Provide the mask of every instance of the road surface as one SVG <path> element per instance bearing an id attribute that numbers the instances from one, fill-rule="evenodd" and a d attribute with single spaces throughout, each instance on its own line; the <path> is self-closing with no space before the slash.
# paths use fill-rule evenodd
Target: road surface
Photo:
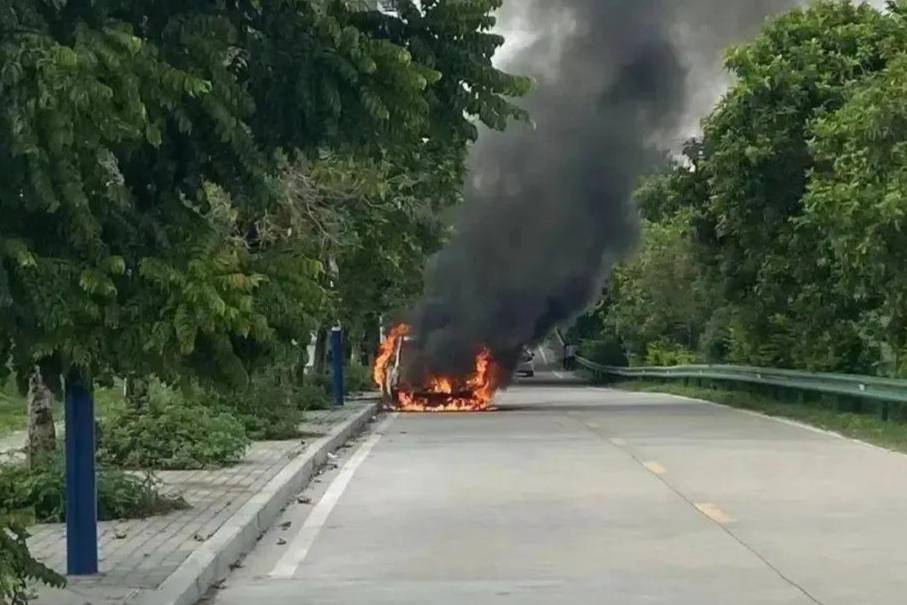
<path id="1" fill-rule="evenodd" d="M 704 403 L 661 395 L 629 393 L 560 382 L 550 374 L 512 389 L 500 398 L 500 412 L 474 415 L 391 415 L 352 445 L 309 492 L 313 503 L 290 506 L 283 520 L 209 600 L 214 605 L 502 604 L 729 605 L 901 605 L 907 601 L 907 457 L 788 423 Z"/>

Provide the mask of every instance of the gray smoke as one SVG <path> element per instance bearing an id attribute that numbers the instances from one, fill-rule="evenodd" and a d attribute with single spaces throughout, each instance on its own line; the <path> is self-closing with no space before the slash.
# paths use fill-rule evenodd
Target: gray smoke
<path id="1" fill-rule="evenodd" d="M 512 55 L 508 70 L 535 76 L 538 86 L 525 103 L 537 126 L 485 134 L 473 153 L 474 179 L 454 237 L 428 268 L 424 300 L 412 317 L 421 353 L 411 375 L 468 372 L 478 347 L 487 346 L 504 366 L 513 366 L 522 347 L 540 341 L 555 327 L 583 312 L 596 297 L 613 263 L 633 250 L 639 237 L 638 219 L 630 197 L 638 178 L 663 158 L 684 126 L 691 102 L 691 79 L 704 62 L 720 66 L 719 49 L 740 35 L 752 33 L 767 14 L 793 3 L 789 1 L 716 0 L 681 3 L 657 0 L 513 0 L 503 11 L 504 29 L 521 30 L 531 41 Z"/>

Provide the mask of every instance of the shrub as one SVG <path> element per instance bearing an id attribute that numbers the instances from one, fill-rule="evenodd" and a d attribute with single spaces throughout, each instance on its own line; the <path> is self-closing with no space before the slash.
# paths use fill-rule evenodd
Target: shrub
<path id="1" fill-rule="evenodd" d="M 114 410 L 102 420 L 99 435 L 99 458 L 110 464 L 125 468 L 184 470 L 227 466 L 241 461 L 249 444 L 249 439 L 242 422 L 230 413 L 214 409 L 212 405 L 204 405 L 197 394 L 179 392 L 159 384 L 153 384 L 150 389 L 148 407 L 140 410 L 130 406 L 124 406 Z"/>
<path id="2" fill-rule="evenodd" d="M 355 393 L 375 390 L 371 369 L 357 362 L 353 362 L 345 367 L 344 372 L 345 393 Z"/>
<path id="3" fill-rule="evenodd" d="M 263 372 L 254 377 L 245 388 L 212 395 L 218 402 L 219 407 L 230 411 L 243 423 L 250 438 L 257 440 L 287 440 L 301 436 L 299 427 L 303 420 L 303 394 L 311 398 L 312 390 L 303 388 L 295 384 L 292 380 L 283 378 L 278 371 Z"/>
<path id="4" fill-rule="evenodd" d="M 12 517 L 0 511 L 0 603 L 12 605 L 26 605 L 31 596 L 29 588 L 30 583 L 38 581 L 61 589 L 66 583 L 64 578 L 34 559 L 30 554 L 26 542 L 29 533 Z"/>
<path id="5" fill-rule="evenodd" d="M 344 394 L 358 393 L 376 390 L 372 377 L 372 372 L 370 368 L 355 361 L 344 366 Z M 326 395 L 329 406 L 333 396 L 333 373 L 331 367 L 324 375 L 311 376 L 311 383 L 320 387 Z"/>
<path id="6" fill-rule="evenodd" d="M 65 521 L 65 463 L 62 455 L 57 455 L 32 467 L 21 464 L 10 464 L 0 467 L 0 510 L 12 511 L 36 522 L 56 523 Z M 142 518 L 181 509 L 187 506 L 182 498 L 159 495 L 157 488 L 157 480 L 150 474 L 139 476 L 101 465 L 98 470 L 98 516 L 101 521 L 121 519 Z"/>
<path id="7" fill-rule="evenodd" d="M 331 408 L 331 399 L 329 394 L 324 387 L 317 384 L 307 383 L 296 388 L 296 398 L 297 406 L 302 410 L 319 410 Z"/>
<path id="8" fill-rule="evenodd" d="M 616 337 L 611 339 L 595 340 L 586 340 L 582 341 L 579 347 L 579 355 L 597 363 L 612 366 L 628 366 L 628 361 L 620 342 Z"/>
<path id="9" fill-rule="evenodd" d="M 654 343 L 650 343 L 647 350 L 646 365 L 653 366 L 674 366 L 695 364 L 698 360 L 697 355 L 680 345 L 663 341 Z"/>

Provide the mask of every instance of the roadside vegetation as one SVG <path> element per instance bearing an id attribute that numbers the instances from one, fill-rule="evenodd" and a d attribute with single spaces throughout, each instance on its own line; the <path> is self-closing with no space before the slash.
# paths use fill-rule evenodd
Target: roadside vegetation
<path id="1" fill-rule="evenodd" d="M 98 440 L 98 459 L 113 466 L 129 469 L 189 470 L 226 466 L 240 462 L 250 442 L 244 424 L 233 415 L 187 397 L 173 389 L 159 383 L 151 385 L 144 407 L 140 409 L 127 404 L 109 411 L 100 422 Z"/>
<path id="2" fill-rule="evenodd" d="M 28 427 L 27 464 L 2 470 L 28 485 L 44 487 L 52 506 L 35 508 L 35 519 L 50 519 L 59 507 L 56 478 L 57 451 L 54 427 L 67 380 L 94 385 L 96 395 L 120 385 L 126 396 L 101 412 L 101 459 L 120 467 L 194 468 L 235 463 L 250 440 L 296 437 L 304 411 L 329 405 L 328 333 L 340 322 L 349 359 L 367 367 L 379 339 L 379 321 L 421 291 L 422 266 L 448 235 L 447 213 L 461 201 L 468 147 L 482 126 L 500 130 L 528 116 L 512 101 L 529 90 L 530 80 L 496 70 L 491 58 L 505 40 L 490 32 L 499 0 L 452 3 L 398 1 L 395 15 L 368 9 L 370 3 L 339 0 L 191 3 L 179 8 L 148 1 L 84 3 L 67 0 L 12 0 L 0 14 L 0 201 L 0 431 Z M 24 602 L 23 578 L 59 581 L 28 556 L 17 510 L 46 494 L 19 487 L 0 501 L 0 602 Z M 112 492 L 130 501 L 152 498 L 153 485 L 122 480 Z M 346 384 L 353 391 L 366 388 L 364 369 L 352 364 Z M 111 515 L 129 509 L 110 504 Z M 314 336 L 314 360 L 306 351 Z"/>
<path id="3" fill-rule="evenodd" d="M 701 387 L 668 382 L 638 381 L 623 381 L 611 384 L 616 388 L 630 391 L 664 393 L 707 401 L 777 417 L 785 418 L 907 454 L 907 421 L 885 421 L 869 410 L 854 411 L 855 404 L 844 404 L 829 397 L 811 398 L 799 401 L 788 401 L 750 390 Z"/>
<path id="4" fill-rule="evenodd" d="M 0 510 L 9 511 L 18 521 L 26 523 L 62 523 L 65 519 L 65 469 L 62 455 L 55 455 L 34 465 L 17 464 L 7 465 L 0 469 Z M 179 496 L 166 496 L 158 493 L 155 476 L 147 473 L 134 474 L 101 464 L 98 474 L 98 520 L 112 520 L 142 518 L 181 509 L 188 505 Z"/>
<path id="5" fill-rule="evenodd" d="M 893 1 L 886 11 L 845 1 L 825 1 L 773 18 L 754 40 L 727 51 L 727 66 L 734 77 L 733 86 L 703 123 L 703 135 L 687 143 L 684 156 L 642 182 L 635 196 L 644 220 L 644 238 L 639 254 L 619 265 L 607 285 L 600 308 L 580 322 L 572 336 L 585 341 L 584 352 L 600 362 L 639 365 L 726 363 L 907 378 L 907 282 L 903 268 L 907 259 L 907 153 L 907 4 Z"/>

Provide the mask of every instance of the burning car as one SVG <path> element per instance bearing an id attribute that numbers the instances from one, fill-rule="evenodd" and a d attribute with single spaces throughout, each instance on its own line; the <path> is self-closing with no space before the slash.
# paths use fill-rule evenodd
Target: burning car
<path id="1" fill-rule="evenodd" d="M 386 407 L 407 412 L 433 412 L 486 411 L 492 409 L 492 399 L 501 384 L 499 367 L 494 363 L 490 351 L 482 349 L 477 353 L 474 373 L 466 376 L 431 376 L 417 384 L 408 383 L 403 373 L 416 347 L 417 340 L 411 333 L 409 326 L 402 324 L 391 331 L 382 345 L 376 360 L 373 376 L 375 383 L 381 388 Z"/>

